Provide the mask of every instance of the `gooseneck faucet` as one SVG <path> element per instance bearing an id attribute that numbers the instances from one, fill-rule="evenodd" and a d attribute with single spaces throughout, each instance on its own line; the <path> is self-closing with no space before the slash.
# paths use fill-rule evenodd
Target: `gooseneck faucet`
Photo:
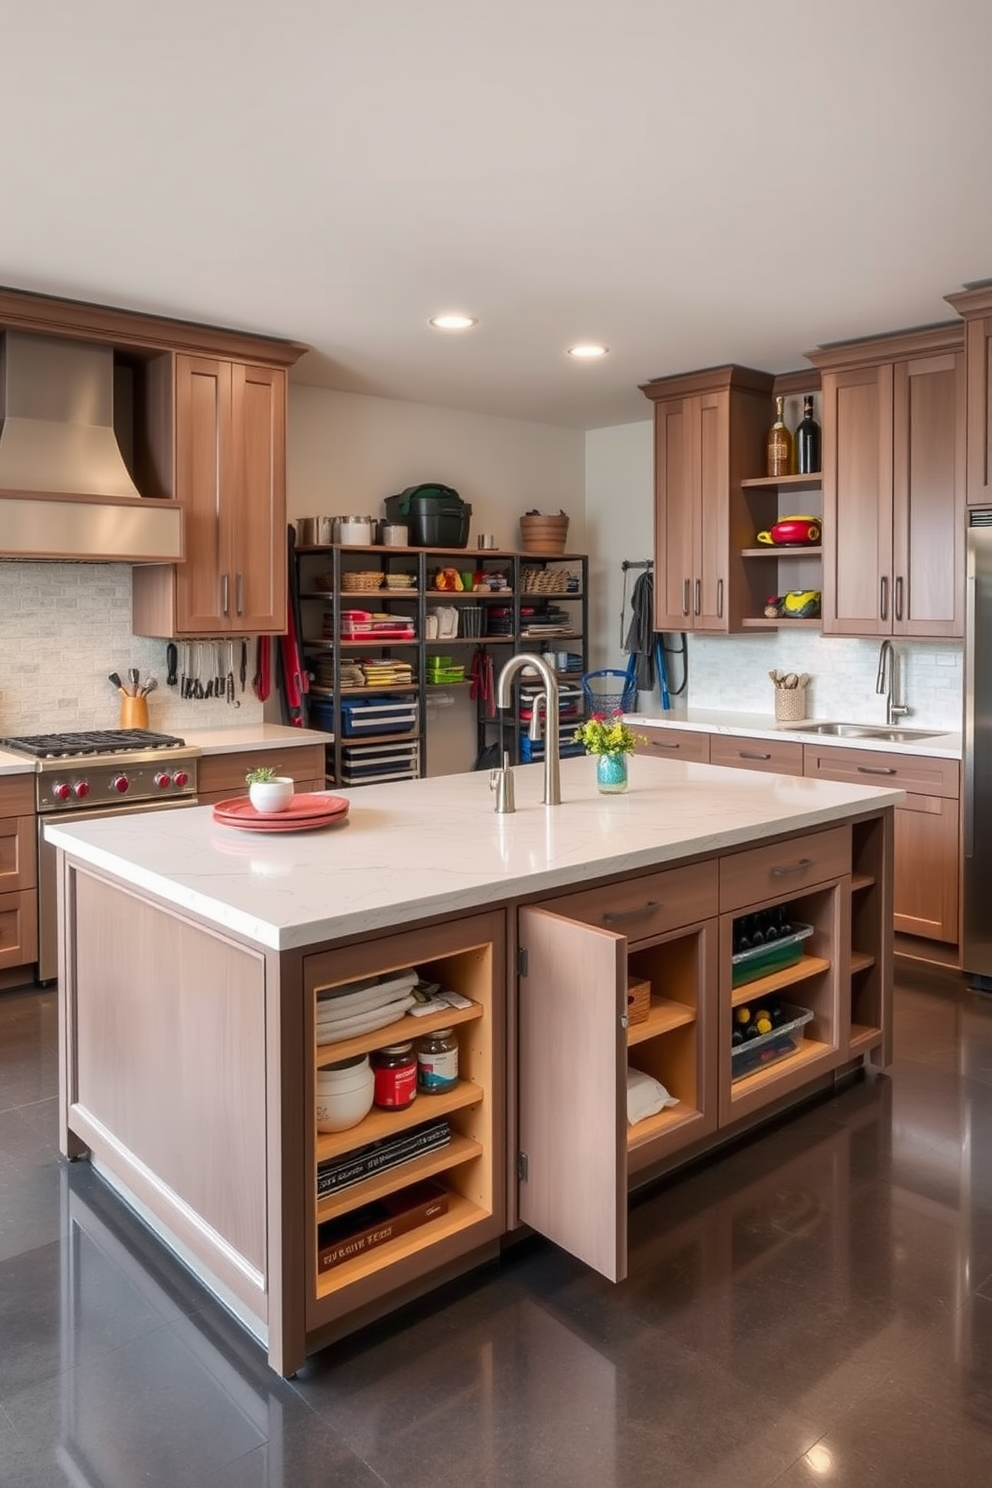
<path id="1" fill-rule="evenodd" d="M 556 674 L 543 657 L 528 653 L 518 653 L 506 662 L 499 674 L 496 691 L 496 706 L 503 710 L 510 704 L 510 686 L 515 675 L 525 667 L 532 667 L 541 677 L 545 707 L 544 804 L 550 806 L 561 804 L 559 744 L 559 686 Z M 531 737 L 535 737 L 533 730 L 539 727 L 539 702 L 535 698 Z"/>
<path id="2" fill-rule="evenodd" d="M 896 653 L 890 639 L 886 638 L 881 642 L 875 692 L 886 697 L 886 723 L 891 726 L 897 718 L 903 717 L 912 711 L 909 707 L 897 701 L 899 689 L 899 676 Z"/>

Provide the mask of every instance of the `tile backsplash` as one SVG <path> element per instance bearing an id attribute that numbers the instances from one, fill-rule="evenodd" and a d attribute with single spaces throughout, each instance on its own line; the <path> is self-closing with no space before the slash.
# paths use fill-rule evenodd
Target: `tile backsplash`
<path id="1" fill-rule="evenodd" d="M 263 709 L 250 690 L 255 663 L 255 642 L 249 642 L 248 687 L 237 708 L 213 699 L 198 701 L 180 699 L 179 689 L 166 687 L 166 641 L 131 635 L 131 566 L 124 564 L 0 562 L 0 735 L 117 727 L 119 698 L 107 675 L 116 670 L 124 678 L 129 667 L 139 668 L 142 678 L 155 675 L 160 687 L 148 697 L 150 729 L 182 735 L 182 730 L 262 723 Z"/>
<path id="2" fill-rule="evenodd" d="M 696 707 L 773 714 L 774 690 L 767 673 L 771 670 L 811 674 L 806 711 L 813 718 L 875 723 L 885 721 L 885 699 L 875 691 L 880 641 L 825 637 L 810 629 L 790 634 L 781 630 L 772 634 L 749 637 L 689 637 L 689 705 Z M 937 727 L 955 731 L 961 729 L 963 697 L 963 648 L 960 642 L 893 641 L 899 677 L 898 701 L 906 703 L 912 712 L 900 721 L 908 726 Z"/>

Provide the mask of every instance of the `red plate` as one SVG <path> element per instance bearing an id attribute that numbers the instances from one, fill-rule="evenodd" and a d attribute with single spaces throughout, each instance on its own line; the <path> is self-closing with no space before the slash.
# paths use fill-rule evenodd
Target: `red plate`
<path id="1" fill-rule="evenodd" d="M 347 815 L 350 803 L 342 797 L 313 793 L 301 793 L 294 796 L 289 808 L 282 812 L 261 813 L 256 810 L 248 797 L 232 798 L 215 804 L 213 811 L 214 819 L 226 825 L 256 830 L 289 831 L 321 826 L 340 819 Z"/>

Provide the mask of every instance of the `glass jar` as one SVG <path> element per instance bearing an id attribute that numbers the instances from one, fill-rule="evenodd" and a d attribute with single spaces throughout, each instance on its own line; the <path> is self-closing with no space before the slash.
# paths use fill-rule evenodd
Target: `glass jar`
<path id="1" fill-rule="evenodd" d="M 597 756 L 597 789 L 602 793 L 621 793 L 627 790 L 628 782 L 628 770 L 627 759 L 624 754 L 601 754 Z"/>
<path id="2" fill-rule="evenodd" d="M 426 1035 L 417 1041 L 416 1051 L 418 1068 L 417 1079 L 418 1090 L 425 1094 L 440 1093 L 451 1089 L 457 1084 L 459 1049 L 458 1042 L 451 1028 L 442 1028 Z"/>
<path id="3" fill-rule="evenodd" d="M 374 1077 L 374 1104 L 381 1109 L 394 1110 L 404 1109 L 412 1103 L 417 1093 L 417 1076 L 418 1062 L 413 1050 L 412 1041 L 385 1047 L 372 1053 L 371 1061 Z"/>

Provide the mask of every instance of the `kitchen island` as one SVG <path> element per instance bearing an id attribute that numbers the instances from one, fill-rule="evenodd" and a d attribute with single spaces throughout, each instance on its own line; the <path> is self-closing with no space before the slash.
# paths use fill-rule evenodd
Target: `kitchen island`
<path id="1" fill-rule="evenodd" d="M 541 766 L 517 769 L 517 812 L 498 816 L 483 773 L 404 782 L 351 791 L 347 821 L 318 831 L 263 835 L 218 824 L 209 808 L 48 828 L 60 853 L 61 1146 L 69 1157 L 88 1154 L 108 1180 L 266 1346 L 271 1367 L 290 1374 L 316 1349 L 496 1252 L 508 1230 L 526 1222 L 617 1280 L 625 1273 L 627 1186 L 708 1149 L 865 1060 L 884 1066 L 890 1056 L 892 812 L 901 792 L 635 758 L 627 795 L 599 796 L 591 760 L 563 761 L 561 807 L 541 807 Z M 317 1131 L 314 1099 L 319 1069 L 448 1025 L 459 1043 L 458 1082 L 399 1111 L 376 1110 L 347 1132 Z M 462 994 L 467 1006 L 320 1044 L 317 1009 L 321 996 L 405 968 Z M 809 1016 L 792 1049 L 742 1077 L 730 1058 L 729 1023 L 757 995 L 802 1000 Z M 425 1180 L 441 1190 L 442 1214 L 334 1265 L 326 1241 L 369 1204 L 387 1202 Z M 742 989 L 731 974 L 734 922 L 775 907 L 805 925 L 802 959 Z M 375 1142 L 446 1126 L 445 1144 L 340 1190 L 316 1183 Z M 632 1064 L 664 1084 L 674 1103 L 626 1127 L 627 1044 Z M 628 1020 L 628 983 L 649 984 L 641 1021 Z"/>

